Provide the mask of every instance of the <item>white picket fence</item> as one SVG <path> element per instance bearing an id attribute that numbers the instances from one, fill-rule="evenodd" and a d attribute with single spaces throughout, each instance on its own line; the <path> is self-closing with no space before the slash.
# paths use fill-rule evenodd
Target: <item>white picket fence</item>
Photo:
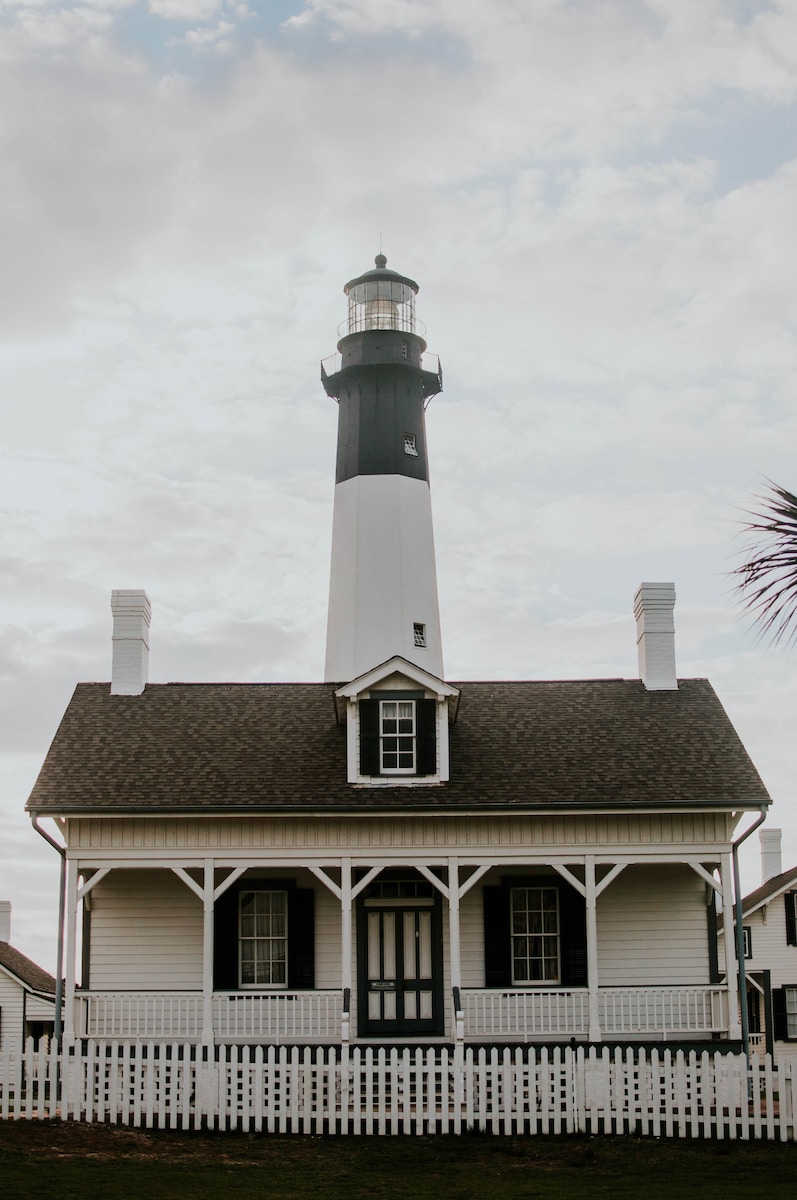
<path id="1" fill-rule="evenodd" d="M 84 1120 L 145 1127 L 261 1131 L 276 1133 L 398 1134 L 461 1133 L 472 1129 L 499 1134 L 636 1134 L 660 1137 L 794 1139 L 797 1104 L 797 1071 L 755 1058 L 749 1070 L 743 1055 L 627 1049 L 516 1047 L 485 1049 L 466 1046 L 415 1048 L 243 1046 L 224 1045 L 206 1049 L 185 1043 L 93 1042 L 63 1053 L 29 1043 L 23 1053 L 7 1051 L 0 1064 L 0 1118 Z"/>

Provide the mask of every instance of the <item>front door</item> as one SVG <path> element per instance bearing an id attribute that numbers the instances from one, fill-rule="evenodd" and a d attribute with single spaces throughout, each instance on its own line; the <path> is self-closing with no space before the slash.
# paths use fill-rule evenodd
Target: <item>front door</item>
<path id="1" fill-rule="evenodd" d="M 378 881 L 361 902 L 358 927 L 359 1031 L 364 1036 L 391 1036 L 437 1035 L 442 1033 L 442 944 L 439 895 L 386 896 L 378 893 L 385 890 L 427 890 L 414 882 L 390 881 L 386 889 Z"/>

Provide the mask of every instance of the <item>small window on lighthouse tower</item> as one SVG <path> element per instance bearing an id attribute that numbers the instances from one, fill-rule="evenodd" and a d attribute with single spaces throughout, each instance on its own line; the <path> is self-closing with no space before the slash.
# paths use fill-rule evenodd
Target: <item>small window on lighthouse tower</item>
<path id="1" fill-rule="evenodd" d="M 427 644 L 426 639 L 426 626 L 422 623 L 415 622 L 413 625 L 414 643 L 415 647 L 425 648 Z"/>
<path id="2" fill-rule="evenodd" d="M 405 433 L 404 438 L 404 450 L 405 454 L 418 457 L 418 452 L 416 444 L 416 438 L 414 434 L 410 433 Z"/>

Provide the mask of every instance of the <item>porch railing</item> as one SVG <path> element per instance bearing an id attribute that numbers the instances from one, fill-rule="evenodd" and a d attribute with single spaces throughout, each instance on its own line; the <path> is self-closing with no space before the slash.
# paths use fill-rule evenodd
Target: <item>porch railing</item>
<path id="1" fill-rule="evenodd" d="M 342 992 L 317 990 L 302 992 L 249 993 L 244 992 L 214 993 L 212 1007 L 213 1033 L 216 1038 L 227 1041 L 239 1039 L 340 1040 L 343 1008 Z M 76 998 L 76 1036 L 101 1039 L 118 1038 L 160 1038 L 199 1039 L 203 1032 L 203 998 L 200 992 L 82 992 Z"/>
<path id="2" fill-rule="evenodd" d="M 727 993 L 724 986 L 605 988 L 598 992 L 598 1015 L 602 1037 L 662 1037 L 687 1034 L 702 1036 L 727 1032 L 729 1019 Z M 585 1037 L 589 1030 L 589 994 L 587 989 L 537 990 L 462 989 L 465 1037 L 552 1038 Z"/>
<path id="3" fill-rule="evenodd" d="M 513 1038 L 586 1036 L 589 1025 L 588 990 L 478 990 L 462 989 L 461 997 L 465 1037 L 509 1037 Z"/>

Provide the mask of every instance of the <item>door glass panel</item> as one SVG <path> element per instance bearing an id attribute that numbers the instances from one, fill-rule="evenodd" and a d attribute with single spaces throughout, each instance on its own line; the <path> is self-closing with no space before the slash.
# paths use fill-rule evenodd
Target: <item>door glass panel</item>
<path id="1" fill-rule="evenodd" d="M 408 911 L 403 913 L 404 941 L 403 951 L 404 957 L 404 980 L 414 980 L 416 976 L 416 912 Z"/>
<path id="2" fill-rule="evenodd" d="M 396 1020 L 396 1006 L 397 994 L 395 991 L 382 993 L 384 1000 L 384 1011 L 383 1015 L 385 1020 Z"/>
<path id="3" fill-rule="evenodd" d="M 422 911 L 418 914 L 419 936 L 419 973 L 421 978 L 429 980 L 432 976 L 432 913 L 427 911 Z"/>
<path id="4" fill-rule="evenodd" d="M 386 912 L 382 914 L 383 926 L 383 969 L 381 977 L 386 980 L 396 980 L 396 914 L 392 912 Z"/>
<path id="5" fill-rule="evenodd" d="M 412 991 L 405 991 L 404 996 L 404 1013 L 405 1019 L 411 1020 L 415 1020 L 417 1017 L 416 992 Z"/>
<path id="6" fill-rule="evenodd" d="M 419 993 L 420 1003 L 420 1019 L 431 1019 L 433 1015 L 433 995 L 431 991 L 423 991 Z"/>
<path id="7" fill-rule="evenodd" d="M 381 978 L 380 959 L 380 916 L 378 912 L 368 913 L 368 976 L 371 980 Z"/>

